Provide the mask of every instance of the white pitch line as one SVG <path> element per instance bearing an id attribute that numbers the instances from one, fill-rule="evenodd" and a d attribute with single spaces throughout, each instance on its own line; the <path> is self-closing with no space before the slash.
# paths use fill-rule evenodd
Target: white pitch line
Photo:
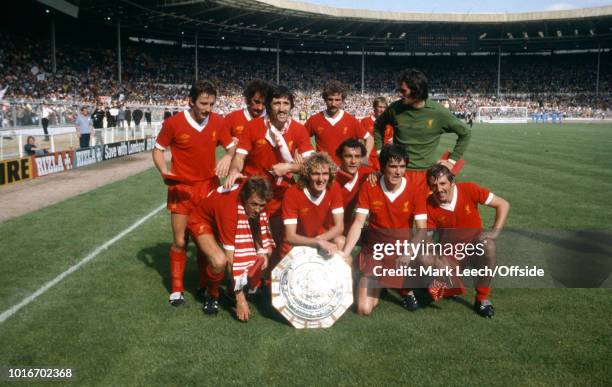
<path id="1" fill-rule="evenodd" d="M 99 254 L 121 239 L 129 233 L 141 225 L 164 208 L 167 207 L 165 203 L 143 217 L 108 241 L 99 246 L 80 261 L 63 272 L 50 281 L 45 284 L 40 288 L 17 304 L 0 314 L 0 324 L 2 323 L 12 316 L 18 311 L 29 304 L 41 295 L 60 282 L 65 278 L 93 259 Z"/>

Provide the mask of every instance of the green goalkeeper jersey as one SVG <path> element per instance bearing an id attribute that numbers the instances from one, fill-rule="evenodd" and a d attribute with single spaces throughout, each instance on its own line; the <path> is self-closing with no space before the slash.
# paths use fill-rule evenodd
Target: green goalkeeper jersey
<path id="1" fill-rule="evenodd" d="M 427 99 L 423 108 L 417 109 L 403 104 L 401 100 L 391 103 L 381 116 L 376 120 L 374 134 L 376 149 L 380 150 L 383 144 L 384 129 L 388 124 L 393 126 L 393 143 L 404 145 L 409 156 L 408 169 L 425 169 L 436 163 L 440 156 L 435 154 L 442 133 L 455 133 L 458 137 L 450 158 L 455 161 L 461 158 L 468 145 L 471 135 L 471 130 L 448 110 L 438 103 Z"/>

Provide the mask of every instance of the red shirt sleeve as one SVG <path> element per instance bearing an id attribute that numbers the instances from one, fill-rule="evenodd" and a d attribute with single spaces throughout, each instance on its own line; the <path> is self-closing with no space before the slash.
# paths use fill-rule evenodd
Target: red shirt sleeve
<path id="1" fill-rule="evenodd" d="M 174 138 L 174 128 L 169 121 L 172 121 L 167 119 L 163 122 L 161 130 L 158 135 L 156 141 L 159 145 L 165 148 L 171 145 Z"/>
<path id="2" fill-rule="evenodd" d="M 223 118 L 219 115 L 220 121 L 220 126 L 218 139 L 218 143 L 222 146 L 227 149 L 230 144 L 231 144 L 233 140 L 231 136 L 230 130 L 230 126 L 228 120 Z"/>
<path id="3" fill-rule="evenodd" d="M 340 208 L 344 209 L 343 204 L 343 200 L 341 191 L 339 185 L 335 182 L 331 187 L 331 207 L 332 211 L 336 209 Z"/>
<path id="4" fill-rule="evenodd" d="M 239 142 L 237 148 L 237 149 L 241 149 L 249 153 L 252 149 L 251 130 L 251 125 L 247 125 L 239 138 Z"/>
<path id="5" fill-rule="evenodd" d="M 315 150 L 312 146 L 309 135 L 307 130 L 304 130 L 304 127 L 300 127 L 298 133 L 296 137 L 297 141 L 297 148 L 299 153 L 302 154 L 306 152 L 313 151 Z"/>
<path id="6" fill-rule="evenodd" d="M 356 208 L 359 209 L 359 208 L 363 209 L 370 210 L 369 186 L 369 184 L 365 183 L 364 183 L 360 189 L 357 203 Z"/>
<path id="7" fill-rule="evenodd" d="M 295 194 L 296 190 L 293 187 L 287 190 L 282 201 L 281 216 L 284 223 L 288 220 L 291 220 L 290 224 L 297 224 L 298 214 L 298 207 L 297 203 L 295 199 Z M 292 221 L 295 220 L 295 222 Z"/>
<path id="8" fill-rule="evenodd" d="M 474 183 L 469 182 L 464 184 L 465 188 L 467 188 L 466 192 L 467 191 L 471 198 L 474 202 L 479 204 L 484 205 L 489 197 L 490 193 L 489 190 Z"/>
<path id="9" fill-rule="evenodd" d="M 413 209 L 415 217 L 420 216 L 418 215 L 423 215 L 427 216 L 427 205 L 426 207 L 427 194 L 421 189 L 416 189 L 413 196 L 414 200 L 413 201 Z M 419 218 L 414 218 L 417 220 Z"/>

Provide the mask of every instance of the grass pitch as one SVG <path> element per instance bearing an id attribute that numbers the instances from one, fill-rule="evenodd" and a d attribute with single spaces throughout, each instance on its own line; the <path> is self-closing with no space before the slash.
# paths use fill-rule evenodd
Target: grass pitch
<path id="1" fill-rule="evenodd" d="M 487 321 L 471 312 L 472 294 L 465 295 L 465 302 L 445 301 L 411 314 L 402 309 L 396 296 L 388 295 L 370 318 L 347 312 L 334 327 L 326 330 L 294 330 L 266 304 L 255 305 L 253 318 L 247 325 L 236 321 L 230 311 L 223 309 L 217 317 L 204 316 L 192 293 L 197 286 L 196 265 L 192 249 L 185 276 L 187 307 L 174 310 L 167 303 L 169 280 L 167 252 L 171 238 L 168 216 L 165 209 L 0 325 L 0 366 L 72 368 L 78 385 L 182 385 L 256 384 L 379 385 L 383 384 L 492 385 L 606 385 L 612 378 L 609 363 L 612 353 L 612 292 L 608 289 L 496 289 L 492 296 L 498 315 Z M 612 129 L 607 125 L 476 125 L 461 178 L 483 184 L 512 203 L 508 228 L 610 229 L 612 180 Z M 155 170 L 151 170 L 0 225 L 2 244 L 0 283 L 0 313 L 11 307 L 165 201 L 165 190 Z M 439 154 L 454 141 L 452 136 L 444 136 Z M 483 210 L 486 225 L 491 223 L 492 212 Z"/>

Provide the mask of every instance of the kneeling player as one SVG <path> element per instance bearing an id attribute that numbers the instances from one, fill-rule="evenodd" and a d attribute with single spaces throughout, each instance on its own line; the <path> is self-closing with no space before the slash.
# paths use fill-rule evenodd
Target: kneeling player
<path id="1" fill-rule="evenodd" d="M 427 170 L 427 181 L 432 193 L 427 200 L 428 228 L 439 230 L 440 238 L 439 242 L 443 244 L 473 243 L 484 242 L 484 254 L 480 255 L 474 254 L 459 260 L 454 257 L 450 259 L 453 264 L 461 267 L 472 266 L 479 268 L 489 267 L 493 268 L 496 263 L 496 251 L 495 240 L 504 226 L 510 207 L 509 203 L 501 197 L 495 195 L 488 190 L 470 182 L 455 183 L 455 178 L 448 168 L 439 164 L 431 167 Z M 476 277 L 476 296 L 474 308 L 477 313 L 484 317 L 493 317 L 494 309 L 488 298 L 490 287 L 491 277 Z M 482 232 L 482 220 L 478 211 L 478 204 L 495 208 L 495 222 L 490 231 Z M 445 289 L 445 297 L 466 292 L 459 277 L 459 284 L 454 284 L 452 289 Z"/>
<path id="2" fill-rule="evenodd" d="M 360 315 L 369 315 L 377 305 L 380 297 L 380 286 L 391 287 L 391 281 L 396 288 L 399 282 L 403 283 L 403 277 L 398 281 L 384 279 L 384 283 L 375 279 L 377 275 L 375 265 L 379 262 L 373 259 L 374 246 L 383 243 L 392 238 L 397 240 L 400 236 L 408 241 L 412 236 L 413 218 L 417 229 L 425 229 L 427 225 L 427 216 L 423 191 L 420 187 L 412 185 L 405 175 L 408 157 L 403 146 L 396 144 L 385 145 L 380 154 L 380 160 L 382 176 L 376 185 L 364 184 L 359 193 L 355 219 L 347 235 L 346 244 L 343 250 L 344 257 L 349 257 L 361 235 L 362 229 L 369 214 L 369 232 L 364 245 L 360 253 L 360 268 L 362 275 L 359 289 L 357 310 Z M 401 289 L 404 307 L 412 311 L 418 309 L 418 303 L 413 292 L 407 289 Z"/>
<path id="3" fill-rule="evenodd" d="M 199 248 L 208 258 L 206 291 L 207 295 L 203 309 L 206 314 L 216 314 L 218 310 L 219 287 L 223 277 L 223 271 L 219 272 L 210 268 L 223 268 L 226 262 L 230 263 L 236 294 L 236 315 L 239 320 L 246 321 L 250 318 L 250 310 L 243 290 L 247 285 L 256 290 L 262 278 L 249 278 L 249 274 L 257 267 L 262 270 L 267 266 L 269 256 L 273 250 L 274 244 L 269 228 L 267 215 L 264 210 L 272 195 L 270 185 L 265 179 L 256 176 L 250 178 L 241 186 L 236 184 L 228 189 L 221 187 L 211 193 L 190 219 L 189 228 Z"/>
<path id="4" fill-rule="evenodd" d="M 345 239 L 342 235 L 344 226 L 343 221 L 344 210 L 339 186 L 334 181 L 336 166 L 326 154 L 316 153 L 308 158 L 302 165 L 299 185 L 291 187 L 286 191 L 282 204 L 282 216 L 285 234 L 281 251 L 281 259 L 295 246 L 308 246 L 320 249 L 327 255 L 331 255 L 343 247 Z"/>

